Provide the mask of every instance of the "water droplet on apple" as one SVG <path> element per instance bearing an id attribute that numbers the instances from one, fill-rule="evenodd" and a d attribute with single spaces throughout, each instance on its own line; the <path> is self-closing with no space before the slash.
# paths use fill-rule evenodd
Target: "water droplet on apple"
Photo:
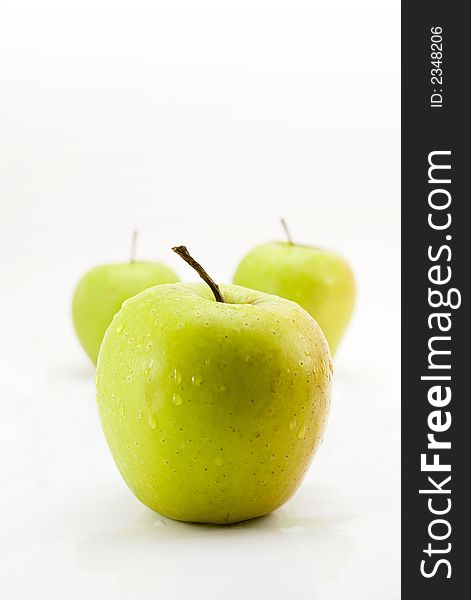
<path id="1" fill-rule="evenodd" d="M 142 420 L 143 416 L 143 414 L 139 409 L 136 414 L 136 419 L 138 420 Z"/>
<path id="2" fill-rule="evenodd" d="M 172 399 L 175 405 L 181 405 L 183 401 L 182 397 L 178 394 L 175 393 Z"/>
<path id="3" fill-rule="evenodd" d="M 221 392 L 227 391 L 226 390 L 226 386 L 224 385 L 219 385 L 217 389 Z"/>
<path id="4" fill-rule="evenodd" d="M 296 427 L 297 424 L 296 419 L 293 419 L 290 423 L 289 427 L 292 432 Z"/>
<path id="5" fill-rule="evenodd" d="M 116 333 L 119 334 L 123 331 L 124 325 L 121 323 L 119 323 L 116 329 Z"/>
<path id="6" fill-rule="evenodd" d="M 216 456 L 216 458 L 214 460 L 214 464 L 217 466 L 223 466 L 224 462 L 224 459 L 220 456 Z"/>
<path id="7" fill-rule="evenodd" d="M 197 386 L 201 386 L 203 381 L 203 379 L 201 375 L 193 375 L 191 380 L 193 384 Z"/>
<path id="8" fill-rule="evenodd" d="M 155 430 L 157 425 L 157 419 L 155 414 L 151 414 L 151 415 L 148 422 L 151 429 Z"/>
<path id="9" fill-rule="evenodd" d="M 208 357 L 205 361 L 205 365 L 208 366 L 210 366 L 211 362 L 211 361 Z"/>
<path id="10" fill-rule="evenodd" d="M 302 426 L 299 431 L 298 434 L 298 439 L 301 440 L 305 440 L 306 430 L 305 426 Z"/>
<path id="11" fill-rule="evenodd" d="M 179 367 L 175 367 L 173 375 L 174 380 L 177 385 L 179 385 L 180 384 L 182 380 L 182 376 L 180 370 L 177 368 Z"/>

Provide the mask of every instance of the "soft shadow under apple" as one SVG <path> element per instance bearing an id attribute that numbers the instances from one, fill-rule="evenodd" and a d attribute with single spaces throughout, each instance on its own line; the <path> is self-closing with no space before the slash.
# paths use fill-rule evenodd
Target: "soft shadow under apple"
<path id="1" fill-rule="evenodd" d="M 286 563 L 290 563 L 289 571 L 293 572 L 293 561 L 300 575 L 307 570 L 312 574 L 311 584 L 316 588 L 339 574 L 353 551 L 354 542 L 345 532 L 345 524 L 355 517 L 337 512 L 336 505 L 341 506 L 335 490 L 307 485 L 284 507 L 269 515 L 230 526 L 221 526 L 183 523 L 160 516 L 144 508 L 136 521 L 126 527 L 97 532 L 78 542 L 76 546 L 77 559 L 82 569 L 89 572 L 115 574 L 122 589 L 135 590 L 136 577 L 146 590 L 145 582 L 162 581 L 167 585 L 177 585 L 183 594 L 187 582 L 182 581 L 181 574 L 183 568 L 189 581 L 204 581 L 210 572 L 216 584 L 232 565 L 245 578 L 273 577 L 274 569 L 282 587 L 290 583 L 282 581 Z"/>

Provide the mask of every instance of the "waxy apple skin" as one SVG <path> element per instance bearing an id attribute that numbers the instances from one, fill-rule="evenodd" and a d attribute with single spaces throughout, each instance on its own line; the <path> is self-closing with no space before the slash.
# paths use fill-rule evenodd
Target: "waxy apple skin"
<path id="1" fill-rule="evenodd" d="M 289 499 L 299 486 L 318 446 L 322 440 L 329 409 L 332 368 L 328 346 L 320 329 L 310 315 L 296 304 L 284 299 L 235 286 L 220 286 L 225 303 L 216 302 L 209 287 L 203 284 L 174 284 L 149 289 L 126 301 L 107 331 L 100 352 L 97 371 L 97 400 L 102 426 L 116 464 L 128 486 L 146 506 L 176 520 L 224 524 L 242 521 L 269 513 Z"/>
<path id="2" fill-rule="evenodd" d="M 115 314 L 121 307 L 124 301 L 147 288 L 160 284 L 179 282 L 176 274 L 164 264 L 156 262 L 130 262 L 98 266 L 87 272 L 80 280 L 74 293 L 72 304 L 72 317 L 76 333 L 82 346 L 93 362 L 96 364 L 99 351 L 104 335 Z"/>
<path id="3" fill-rule="evenodd" d="M 321 328 L 329 344 L 330 350 L 333 356 L 352 316 L 355 303 L 356 289 L 353 273 L 347 262 L 339 255 L 329 250 L 283 242 L 273 242 L 258 246 L 246 255 L 239 265 L 233 278 L 235 284 L 277 295 L 296 302 L 313 316 Z"/>

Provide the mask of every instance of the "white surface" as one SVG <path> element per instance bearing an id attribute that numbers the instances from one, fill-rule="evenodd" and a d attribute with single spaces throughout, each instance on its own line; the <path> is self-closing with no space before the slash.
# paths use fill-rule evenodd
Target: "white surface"
<path id="1" fill-rule="evenodd" d="M 399 597 L 399 1 L 339 0 L 330 3 L 249 1 L 225 2 L 10 1 L 0 3 L 0 279 L 1 283 L 0 388 L 0 597 L 4 600 L 29 598 L 76 599 L 297 597 L 336 599 L 386 600 Z M 273 515 L 231 528 L 185 525 L 161 518 L 138 503 L 127 490 L 111 460 L 99 426 L 94 399 L 94 373 L 73 334 L 69 315 L 70 297 L 77 278 L 89 265 L 127 258 L 131 228 L 141 229 L 139 255 L 164 259 L 188 280 L 193 277 L 168 247 L 184 242 L 218 280 L 229 280 L 240 256 L 257 242 L 281 236 L 277 219 L 285 214 L 297 240 L 336 247 L 352 261 L 358 279 L 359 297 L 355 318 L 336 359 L 333 408 L 325 442 L 297 496 Z"/>

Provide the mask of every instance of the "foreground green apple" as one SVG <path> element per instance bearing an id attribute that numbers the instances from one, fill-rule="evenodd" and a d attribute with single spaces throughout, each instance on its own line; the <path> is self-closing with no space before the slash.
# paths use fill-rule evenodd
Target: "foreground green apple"
<path id="1" fill-rule="evenodd" d="M 156 262 L 138 262 L 132 261 L 128 263 L 112 264 L 99 266 L 86 273 L 79 282 L 74 294 L 72 304 L 72 314 L 74 326 L 81 345 L 94 363 L 96 362 L 105 331 L 124 301 L 149 287 L 164 283 L 171 283 L 179 281 L 177 275 L 164 264 Z"/>
<path id="2" fill-rule="evenodd" d="M 99 355 L 97 374 L 97 401 L 103 429 L 116 464 L 129 487 L 142 502 L 155 511 L 174 519 L 197 522 L 232 523 L 266 514 L 283 504 L 297 489 L 322 439 L 329 410 L 332 367 L 328 347 L 320 328 L 307 312 L 294 303 L 278 297 L 231 285 L 221 286 L 219 302 L 207 284 L 162 285 L 149 289 L 126 301 L 107 331 Z"/>
<path id="3" fill-rule="evenodd" d="M 340 256 L 332 251 L 320 248 L 295 244 L 290 241 L 266 243 L 255 248 L 244 257 L 239 265 L 233 278 L 235 284 L 277 295 L 298 303 L 313 316 L 321 328 L 329 344 L 331 353 L 335 353 L 351 317 L 355 302 L 355 283 L 353 274 L 347 262 Z"/>

